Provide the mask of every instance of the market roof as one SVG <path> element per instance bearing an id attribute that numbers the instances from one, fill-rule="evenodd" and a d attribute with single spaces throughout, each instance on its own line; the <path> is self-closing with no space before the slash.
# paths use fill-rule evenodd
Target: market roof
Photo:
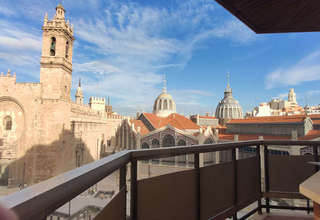
<path id="1" fill-rule="evenodd" d="M 257 33 L 273 33 L 296 32 L 305 32 L 320 31 L 320 0 L 244 0 L 215 0 L 220 4 Z"/>

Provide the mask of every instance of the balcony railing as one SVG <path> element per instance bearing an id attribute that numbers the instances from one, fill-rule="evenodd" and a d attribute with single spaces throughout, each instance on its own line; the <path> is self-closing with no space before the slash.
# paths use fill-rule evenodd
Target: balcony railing
<path id="1" fill-rule="evenodd" d="M 130 220 L 178 220 L 223 219 L 231 217 L 236 220 L 238 211 L 252 204 L 257 204 L 255 208 L 247 212 L 241 219 L 245 219 L 256 213 L 261 213 L 264 207 L 267 213 L 272 209 L 284 209 L 313 211 L 309 205 L 304 207 L 292 205 L 283 206 L 270 204 L 270 198 L 295 199 L 306 199 L 299 192 L 298 186 L 307 178 L 319 170 L 306 162 L 310 161 L 319 161 L 318 148 L 320 141 L 272 141 L 256 140 L 258 141 L 236 142 L 153 149 L 122 151 L 65 173 L 2 198 L 0 202 L 16 212 L 21 219 L 45 219 L 57 209 L 115 171 L 120 169 L 119 182 L 119 192 L 94 219 L 102 219 L 123 220 L 127 218 L 126 211 L 130 207 Z M 194 169 L 138 180 L 138 161 L 184 155 L 194 154 Z M 313 148 L 313 155 L 292 156 L 284 155 L 270 155 L 267 148 L 271 146 L 293 146 L 291 147 L 307 146 Z M 199 154 L 210 152 L 217 152 L 227 150 L 231 151 L 231 161 L 201 167 Z M 237 149 L 250 146 L 256 149 L 252 157 L 237 159 Z M 128 165 L 130 165 L 130 187 L 127 187 L 126 174 Z M 127 208 L 127 189 L 130 194 L 130 206 Z M 263 205 L 261 199 L 265 200 Z"/>

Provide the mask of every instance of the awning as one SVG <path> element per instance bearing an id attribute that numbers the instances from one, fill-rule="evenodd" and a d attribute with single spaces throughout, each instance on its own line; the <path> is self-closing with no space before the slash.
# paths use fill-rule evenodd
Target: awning
<path id="1" fill-rule="evenodd" d="M 257 33 L 273 33 L 296 32 L 305 32 L 320 31 L 320 0 L 215 0 L 220 4 Z"/>

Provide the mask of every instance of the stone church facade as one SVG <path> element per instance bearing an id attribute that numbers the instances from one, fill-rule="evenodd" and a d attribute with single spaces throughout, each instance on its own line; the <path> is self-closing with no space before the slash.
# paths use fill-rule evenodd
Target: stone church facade
<path id="1" fill-rule="evenodd" d="M 0 78 L 0 183 L 13 186 L 24 184 L 30 185 L 44 180 L 63 172 L 100 158 L 102 154 L 109 151 L 111 137 L 115 135 L 115 128 L 122 122 L 122 116 L 112 113 L 112 106 L 106 104 L 104 98 L 90 98 L 89 105 L 84 104 L 81 85 L 78 86 L 75 103 L 71 99 L 70 93 L 72 78 L 72 52 L 74 39 L 72 26 L 65 18 L 65 9 L 59 4 L 56 8 L 56 13 L 53 19 L 49 20 L 46 14 L 43 26 L 43 35 L 40 74 L 40 83 L 16 83 L 16 75 L 9 71 L 5 74 L 1 73 Z"/>

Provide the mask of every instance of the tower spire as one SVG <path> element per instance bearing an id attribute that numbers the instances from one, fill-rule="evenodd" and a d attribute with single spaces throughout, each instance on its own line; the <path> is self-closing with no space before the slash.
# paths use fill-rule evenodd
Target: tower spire
<path id="1" fill-rule="evenodd" d="M 81 87 L 81 78 L 79 78 L 79 85 L 77 86 Z"/>
<path id="2" fill-rule="evenodd" d="M 163 87 L 162 91 L 163 93 L 167 93 L 167 85 L 166 74 L 164 74 L 163 77 Z"/>
<path id="3" fill-rule="evenodd" d="M 227 87 L 229 90 L 230 86 L 230 72 L 227 72 Z"/>

